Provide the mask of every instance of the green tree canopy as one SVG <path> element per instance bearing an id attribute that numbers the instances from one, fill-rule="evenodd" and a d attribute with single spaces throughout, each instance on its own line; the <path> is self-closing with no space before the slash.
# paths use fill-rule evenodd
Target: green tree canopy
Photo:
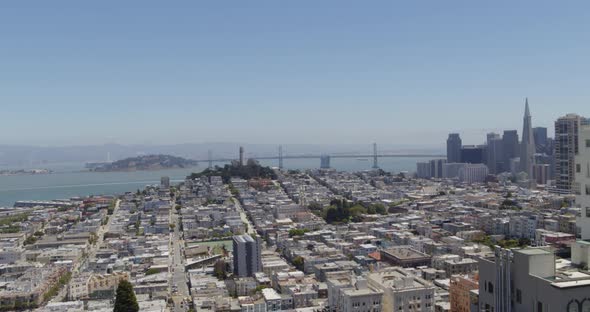
<path id="1" fill-rule="evenodd" d="M 225 280 L 227 277 L 226 263 L 222 260 L 219 260 L 215 263 L 214 268 L 214 276 L 215 276 L 220 280 Z"/>
<path id="2" fill-rule="evenodd" d="M 130 282 L 124 280 L 120 282 L 118 288 L 117 287 L 116 299 L 114 308 L 113 312 L 139 312 L 139 306 L 135 294 L 133 290 L 133 287 Z"/>
<path id="3" fill-rule="evenodd" d="M 152 275 L 160 273 L 161 272 L 157 269 L 155 268 L 152 268 L 148 269 L 145 273 L 145 275 Z"/>
<path id="4" fill-rule="evenodd" d="M 315 211 L 313 212 L 325 219 L 327 223 L 331 224 L 336 223 L 347 223 L 351 221 L 356 222 L 362 221 L 361 215 L 366 214 L 375 214 L 388 215 L 388 207 L 386 207 L 380 203 L 369 204 L 367 203 L 349 201 L 345 199 L 333 199 L 330 203 L 330 205 L 319 212 Z"/>
<path id="5" fill-rule="evenodd" d="M 300 256 L 298 256 L 294 258 L 292 263 L 298 270 L 303 271 L 304 269 L 304 259 Z"/>
<path id="6" fill-rule="evenodd" d="M 277 177 L 272 168 L 260 165 L 256 162 L 249 162 L 244 166 L 238 166 L 226 165 L 223 167 L 219 167 L 209 168 L 199 173 L 193 173 L 188 177 L 191 179 L 197 179 L 204 176 L 208 177 L 213 176 L 221 176 L 224 184 L 229 184 L 232 177 L 240 177 L 247 180 L 257 178 L 276 179 Z"/>
<path id="7" fill-rule="evenodd" d="M 292 229 L 290 230 L 289 231 L 289 237 L 302 236 L 307 232 L 310 230 L 304 229 Z"/>

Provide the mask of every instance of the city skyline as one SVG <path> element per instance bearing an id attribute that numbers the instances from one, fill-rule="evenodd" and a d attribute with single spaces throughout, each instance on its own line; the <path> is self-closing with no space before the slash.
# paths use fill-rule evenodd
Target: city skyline
<path id="1" fill-rule="evenodd" d="M 545 311 L 590 312 L 590 157 L 589 64 L 590 2 L 509 1 L 479 2 L 460 0 L 420 2 L 327 0 L 271 1 L 90 1 L 59 0 L 51 1 L 0 3 L 0 108 L 0 311 L 76 312 L 315 311 L 346 312 L 541 312 Z"/>
<path id="2" fill-rule="evenodd" d="M 588 31 L 586 3 L 556 6 L 540 3 L 498 3 L 487 5 L 453 2 L 429 4 L 377 2 L 372 5 L 335 1 L 280 4 L 265 2 L 229 8 L 222 4 L 180 2 L 176 8 L 148 2 L 132 2 L 122 5 L 107 1 L 100 4 L 55 3 L 33 7 L 19 4 L 4 5 L 0 13 L 1 33 L 8 44 L 0 52 L 3 116 L 0 139 L 4 144 L 69 145 L 116 143 L 141 144 L 208 142 L 212 141 L 275 144 L 415 143 L 442 147 L 448 132 L 459 132 L 466 144 L 482 144 L 486 133 L 520 128 L 522 103 L 527 96 L 533 109 L 534 126 L 546 126 L 552 135 L 552 123 L 560 116 L 573 112 L 586 116 L 586 74 L 590 69 L 584 60 L 590 48 L 581 37 Z"/>

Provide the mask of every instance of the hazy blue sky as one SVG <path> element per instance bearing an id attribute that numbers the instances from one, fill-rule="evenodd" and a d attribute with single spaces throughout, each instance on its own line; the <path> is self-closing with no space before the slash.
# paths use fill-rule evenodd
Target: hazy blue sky
<path id="1" fill-rule="evenodd" d="M 442 145 L 449 131 L 460 131 L 466 143 L 483 143 L 487 131 L 516 127 L 521 132 L 524 97 L 529 96 L 534 126 L 550 126 L 556 117 L 572 111 L 588 116 L 590 86 L 590 1 L 330 1 L 326 0 L 268 1 L 76 1 L 1 1 L 0 8 L 0 143 L 21 144 L 144 143 L 224 141 L 259 143 L 365 143 L 374 141 L 386 143 Z"/>

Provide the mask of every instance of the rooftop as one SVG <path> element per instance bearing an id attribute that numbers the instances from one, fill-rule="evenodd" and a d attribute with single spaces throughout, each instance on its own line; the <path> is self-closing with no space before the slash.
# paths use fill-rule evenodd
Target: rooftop
<path id="1" fill-rule="evenodd" d="M 428 282 L 420 278 L 410 274 L 409 272 L 401 268 L 394 267 L 382 270 L 378 272 L 369 274 L 368 279 L 374 283 L 372 284 L 378 284 L 386 288 L 401 289 L 424 288 L 430 288 L 434 286 Z"/>
<path id="2" fill-rule="evenodd" d="M 399 259 L 406 259 L 425 258 L 429 258 L 430 256 L 424 253 L 418 251 L 408 246 L 399 246 L 401 247 L 396 247 L 380 251 L 383 253 L 388 254 Z"/>
<path id="3" fill-rule="evenodd" d="M 514 251 L 520 253 L 527 255 L 543 255 L 552 254 L 552 253 L 544 249 L 540 248 L 525 248 L 523 249 L 519 249 Z"/>
<path id="4" fill-rule="evenodd" d="M 263 295 L 266 300 L 280 300 L 281 298 L 281 296 L 273 289 L 271 288 L 267 288 L 262 290 Z"/>

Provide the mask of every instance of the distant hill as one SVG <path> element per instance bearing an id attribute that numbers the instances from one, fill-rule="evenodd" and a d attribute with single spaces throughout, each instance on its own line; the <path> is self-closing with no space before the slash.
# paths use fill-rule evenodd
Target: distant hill
<path id="1" fill-rule="evenodd" d="M 110 163 L 103 164 L 93 169 L 93 171 L 103 172 L 120 171 L 133 171 L 154 170 L 171 169 L 192 167 L 197 165 L 196 161 L 169 155 L 149 155 L 145 156 L 133 157 L 120 160 Z"/>
<path id="2" fill-rule="evenodd" d="M 261 166 L 257 161 L 250 159 L 245 166 L 241 166 L 236 164 L 226 165 L 223 167 L 219 167 L 209 168 L 199 173 L 193 173 L 186 178 L 192 179 L 196 179 L 204 176 L 208 177 L 215 176 L 221 176 L 224 184 L 229 184 L 232 177 L 239 177 L 247 180 L 257 178 L 272 179 L 276 179 L 277 177 L 273 169 L 269 167 Z"/>

